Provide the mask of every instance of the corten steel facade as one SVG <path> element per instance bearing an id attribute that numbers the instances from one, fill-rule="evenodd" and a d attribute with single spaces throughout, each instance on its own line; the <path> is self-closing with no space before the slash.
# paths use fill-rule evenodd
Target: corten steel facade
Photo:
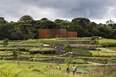
<path id="1" fill-rule="evenodd" d="M 39 36 L 40 40 L 42 38 L 58 38 L 56 37 L 61 38 L 68 38 L 66 37 L 71 38 L 76 38 L 77 36 L 77 32 L 74 32 L 66 31 L 66 29 L 39 29 Z"/>

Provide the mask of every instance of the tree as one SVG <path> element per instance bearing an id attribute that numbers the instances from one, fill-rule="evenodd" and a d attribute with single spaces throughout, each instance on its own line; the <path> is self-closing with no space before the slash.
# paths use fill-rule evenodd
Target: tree
<path id="1" fill-rule="evenodd" d="M 65 52 L 66 53 L 67 53 L 72 50 L 72 47 L 71 46 L 67 44 L 64 48 Z"/>
<path id="2" fill-rule="evenodd" d="M 49 20 L 46 20 L 42 21 L 40 25 L 42 29 L 55 29 L 57 25 L 53 22 Z"/>
<path id="3" fill-rule="evenodd" d="M 19 21 L 26 22 L 30 20 L 34 20 L 33 19 L 32 17 L 28 15 L 26 15 L 22 16 L 19 20 Z"/>
<path id="4" fill-rule="evenodd" d="M 18 56 L 16 51 L 14 50 L 12 51 L 14 59 Z"/>
<path id="5" fill-rule="evenodd" d="M 69 27 L 70 32 L 71 31 L 73 31 L 77 32 L 77 36 L 80 37 L 87 37 L 89 34 L 89 32 L 81 26 L 79 25 L 74 25 L 76 26 L 72 25 Z"/>
<path id="6" fill-rule="evenodd" d="M 106 25 L 110 24 L 114 24 L 114 21 L 110 19 L 106 21 Z"/>
<path id="7" fill-rule="evenodd" d="M 68 29 L 70 25 L 70 21 L 64 20 L 60 23 L 60 28 L 64 29 Z"/>
<path id="8" fill-rule="evenodd" d="M 44 20 L 49 20 L 46 18 L 42 18 L 41 20 L 43 21 Z"/>
<path id="9" fill-rule="evenodd" d="M 21 30 L 23 33 L 23 38 L 25 41 L 26 34 L 29 33 L 28 25 L 26 24 L 21 24 L 20 27 L 21 25 Z"/>
<path id="10" fill-rule="evenodd" d="M 71 21 L 71 25 L 81 25 L 84 29 L 86 25 L 90 23 L 90 20 L 87 18 L 75 18 Z"/>
<path id="11" fill-rule="evenodd" d="M 57 26 L 56 25 L 56 29 L 60 29 L 61 27 L 61 22 L 64 20 L 58 19 L 57 19 L 53 22 L 55 22 Z"/>
<path id="12" fill-rule="evenodd" d="M 4 47 L 7 47 L 9 39 L 5 38 L 4 37 L 3 43 Z"/>

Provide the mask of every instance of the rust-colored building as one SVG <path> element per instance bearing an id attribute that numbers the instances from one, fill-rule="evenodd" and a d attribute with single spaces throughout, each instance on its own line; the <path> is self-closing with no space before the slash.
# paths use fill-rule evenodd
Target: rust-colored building
<path id="1" fill-rule="evenodd" d="M 42 38 L 68 38 L 66 37 L 71 38 L 76 38 L 77 36 L 77 32 L 74 32 L 66 31 L 66 29 L 39 29 L 39 36 L 40 40 Z"/>

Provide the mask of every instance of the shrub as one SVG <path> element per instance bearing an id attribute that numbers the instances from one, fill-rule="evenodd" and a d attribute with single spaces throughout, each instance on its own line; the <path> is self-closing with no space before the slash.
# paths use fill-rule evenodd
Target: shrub
<path id="1" fill-rule="evenodd" d="M 76 49 L 76 48 L 72 50 L 73 52 L 72 53 L 73 55 L 86 56 L 92 56 L 92 53 L 87 50 L 83 49 Z"/>
<path id="2" fill-rule="evenodd" d="M 100 43 L 97 41 L 91 41 L 90 44 L 93 45 L 98 45 Z"/>
<path id="3" fill-rule="evenodd" d="M 116 42 L 105 42 L 101 43 L 102 46 L 105 47 L 116 47 Z"/>
<path id="4" fill-rule="evenodd" d="M 52 48 L 33 48 L 29 49 L 29 52 L 32 54 L 40 53 L 43 54 L 41 53 L 46 54 L 51 54 L 56 53 L 56 50 Z"/>
<path id="5" fill-rule="evenodd" d="M 20 48 L 20 51 L 27 51 L 31 48 L 27 48 L 24 47 Z"/>
<path id="6" fill-rule="evenodd" d="M 9 44 L 9 47 L 15 47 L 19 46 L 26 47 L 39 47 L 43 45 L 43 43 L 35 43 L 37 44 L 29 43 L 24 43 L 20 44 Z"/>
<path id="7" fill-rule="evenodd" d="M 7 48 L 8 51 L 17 50 L 17 48 Z M 6 48 L 0 48 L 0 51 L 6 51 Z"/>
<path id="8" fill-rule="evenodd" d="M 72 50 L 72 47 L 71 46 L 67 44 L 64 48 L 65 52 L 66 53 Z"/>
<path id="9" fill-rule="evenodd" d="M 87 62 L 81 59 L 75 59 L 77 60 L 73 60 L 72 63 L 73 64 L 87 64 Z"/>

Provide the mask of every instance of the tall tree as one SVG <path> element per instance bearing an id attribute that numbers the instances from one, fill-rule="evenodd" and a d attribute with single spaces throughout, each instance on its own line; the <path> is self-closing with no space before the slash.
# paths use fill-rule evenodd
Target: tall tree
<path id="1" fill-rule="evenodd" d="M 26 39 L 26 35 L 29 35 L 29 28 L 27 28 L 31 25 L 27 24 L 21 24 L 19 25 L 23 34 L 23 39 L 25 40 Z"/>
<path id="2" fill-rule="evenodd" d="M 32 17 L 28 15 L 26 15 L 22 16 L 19 20 L 19 21 L 26 22 L 30 20 L 34 20 L 33 19 Z"/>
<path id="3" fill-rule="evenodd" d="M 49 20 L 46 20 L 42 21 L 40 25 L 42 29 L 55 29 L 57 25 L 53 22 Z"/>
<path id="4" fill-rule="evenodd" d="M 71 25 L 81 25 L 84 29 L 86 25 L 90 23 L 90 20 L 87 18 L 75 18 L 71 21 Z"/>

